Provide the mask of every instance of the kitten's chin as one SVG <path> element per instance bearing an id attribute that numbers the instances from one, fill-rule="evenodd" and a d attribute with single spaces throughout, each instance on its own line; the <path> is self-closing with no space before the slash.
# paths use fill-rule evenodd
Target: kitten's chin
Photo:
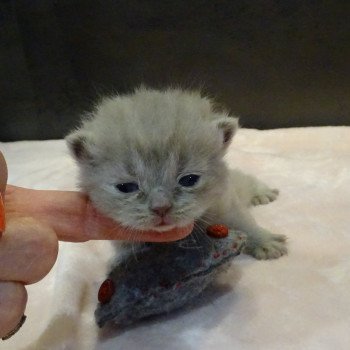
<path id="1" fill-rule="evenodd" d="M 154 218 L 153 222 L 151 223 L 151 227 L 148 229 L 159 232 L 168 231 L 173 229 L 177 226 L 180 226 L 174 224 L 173 220 L 170 217 L 166 216 L 164 217 L 158 217 Z M 180 225 L 181 226 L 186 226 L 184 225 Z"/>

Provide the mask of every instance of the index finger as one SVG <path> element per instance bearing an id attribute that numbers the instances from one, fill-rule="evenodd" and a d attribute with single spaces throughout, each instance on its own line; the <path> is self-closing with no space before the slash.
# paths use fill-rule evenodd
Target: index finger
<path id="1" fill-rule="evenodd" d="M 33 190 L 8 185 L 6 191 L 6 209 L 8 217 L 31 217 L 51 227 L 55 232 L 59 240 L 75 242 L 82 242 L 90 240 L 100 240 L 104 239 L 113 240 L 127 240 L 157 242 L 174 241 L 185 237 L 192 231 L 193 223 L 183 227 L 178 227 L 165 232 L 132 230 L 124 227 L 117 222 L 104 216 L 93 207 L 87 195 L 78 192 L 70 191 L 57 191 Z"/>

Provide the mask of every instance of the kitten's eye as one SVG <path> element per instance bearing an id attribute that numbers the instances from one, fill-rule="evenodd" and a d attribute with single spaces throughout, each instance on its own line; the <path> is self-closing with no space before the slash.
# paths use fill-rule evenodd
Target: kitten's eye
<path id="1" fill-rule="evenodd" d="M 116 187 L 118 190 L 124 193 L 129 193 L 133 192 L 138 191 L 139 187 L 137 183 L 133 182 L 129 182 L 131 183 L 125 183 L 117 184 Z"/>
<path id="2" fill-rule="evenodd" d="M 179 183 L 181 186 L 188 187 L 194 186 L 198 181 L 200 177 L 199 175 L 191 174 L 184 176 L 180 178 Z"/>

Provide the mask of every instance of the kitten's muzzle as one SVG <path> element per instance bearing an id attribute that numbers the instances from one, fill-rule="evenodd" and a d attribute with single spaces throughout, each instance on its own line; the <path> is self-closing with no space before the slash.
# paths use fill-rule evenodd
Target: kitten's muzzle
<path id="1" fill-rule="evenodd" d="M 168 193 L 162 188 L 157 188 L 153 189 L 151 193 L 149 195 L 149 208 L 151 212 L 155 214 L 159 217 L 163 218 L 168 214 L 172 207 L 171 199 Z"/>
<path id="2" fill-rule="evenodd" d="M 152 212 L 156 214 L 157 215 L 162 218 L 165 217 L 166 214 L 168 214 L 172 207 L 171 203 L 166 205 L 153 207 L 151 208 Z"/>

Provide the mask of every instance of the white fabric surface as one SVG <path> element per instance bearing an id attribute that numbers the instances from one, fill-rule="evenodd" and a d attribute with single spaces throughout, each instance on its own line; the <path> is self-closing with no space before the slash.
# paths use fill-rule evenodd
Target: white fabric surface
<path id="1" fill-rule="evenodd" d="M 81 244 L 61 243 L 58 261 L 51 273 L 41 282 L 29 287 L 29 301 L 26 313 L 28 318 L 20 333 L 8 341 L 0 344 L 1 349 L 101 349 L 153 350 L 266 349 L 270 350 L 309 349 L 350 349 L 350 127 L 322 127 L 318 128 L 285 129 L 266 131 L 240 130 L 226 157 L 230 165 L 256 175 L 269 184 L 282 190 L 279 198 L 275 203 L 252 209 L 259 223 L 274 232 L 289 236 L 289 255 L 274 261 L 258 261 L 246 256 L 239 256 L 229 270 L 220 276 L 218 285 L 203 296 L 200 302 L 190 308 L 148 321 L 122 331 L 110 328 L 100 333 L 94 323 L 93 315 L 98 287 L 105 277 L 106 266 L 112 251 L 109 243 L 100 241 Z M 76 169 L 61 139 L 57 141 L 0 143 L 8 162 L 10 183 L 37 189 L 75 189 Z"/>

